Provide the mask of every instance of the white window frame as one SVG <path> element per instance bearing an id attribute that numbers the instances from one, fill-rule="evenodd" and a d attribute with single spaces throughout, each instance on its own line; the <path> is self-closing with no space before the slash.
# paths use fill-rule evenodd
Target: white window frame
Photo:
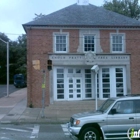
<path id="1" fill-rule="evenodd" d="M 61 33 L 53 33 L 53 47 L 54 53 L 68 53 L 69 51 L 69 33 L 65 32 Z M 62 36 L 60 35 L 65 36 L 66 36 L 66 51 L 57 51 L 56 48 L 56 36 Z"/>
<path id="2" fill-rule="evenodd" d="M 84 43 L 85 39 L 85 36 L 94 36 L 94 51 L 90 50 L 93 52 L 96 52 L 96 35 L 94 34 L 84 34 L 83 37 L 83 52 L 86 53 L 90 51 L 85 51 L 85 41 Z"/>
<path id="3" fill-rule="evenodd" d="M 127 88 L 126 81 L 127 83 L 126 78 L 126 67 L 124 66 L 102 66 L 104 67 L 100 67 L 99 74 L 99 99 L 109 99 L 107 98 L 103 98 L 103 89 L 102 74 L 102 69 L 105 68 L 109 68 L 110 74 L 110 97 L 117 97 L 116 86 L 115 87 L 116 83 L 116 74 L 115 69 L 118 68 L 122 68 L 123 70 L 123 85 L 124 95 L 128 94 L 127 93 L 126 90 L 127 92 Z M 114 82 L 114 87 L 113 85 Z"/>
<path id="4" fill-rule="evenodd" d="M 124 53 L 125 51 L 125 33 L 111 33 L 110 36 L 110 52 L 113 53 Z M 111 37 L 116 36 L 118 35 L 118 36 L 122 36 L 122 51 L 113 51 L 113 44 L 112 46 L 113 42 L 113 38 Z"/>

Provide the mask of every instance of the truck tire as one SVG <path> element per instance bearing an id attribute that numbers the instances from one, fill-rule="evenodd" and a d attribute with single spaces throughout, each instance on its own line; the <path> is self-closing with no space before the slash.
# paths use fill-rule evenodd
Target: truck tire
<path id="1" fill-rule="evenodd" d="M 85 128 L 82 132 L 80 136 L 80 140 L 100 140 L 100 138 L 98 130 L 93 127 L 87 127 L 89 128 Z"/>

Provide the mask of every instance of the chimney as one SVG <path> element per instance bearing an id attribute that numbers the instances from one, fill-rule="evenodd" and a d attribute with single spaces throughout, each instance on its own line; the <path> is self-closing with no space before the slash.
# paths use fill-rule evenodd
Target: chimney
<path id="1" fill-rule="evenodd" d="M 77 0 L 77 5 L 89 5 L 89 0 Z"/>

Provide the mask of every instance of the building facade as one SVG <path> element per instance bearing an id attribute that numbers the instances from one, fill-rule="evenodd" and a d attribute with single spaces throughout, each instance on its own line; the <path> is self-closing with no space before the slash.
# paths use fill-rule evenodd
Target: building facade
<path id="1" fill-rule="evenodd" d="M 129 18 L 93 5 L 85 3 L 87 5 L 77 4 L 72 5 L 48 15 L 42 17 L 34 21 L 24 24 L 23 26 L 27 34 L 27 78 L 28 106 L 32 104 L 35 107 L 41 107 L 42 99 L 42 93 L 45 92 L 45 105 L 48 105 L 54 101 L 61 101 L 82 100 L 95 99 L 96 94 L 99 99 L 106 99 L 110 97 L 116 97 L 131 94 L 140 94 L 140 85 L 139 87 L 140 79 L 140 62 L 140 22 L 134 19 Z M 52 60 L 52 70 L 48 70 L 48 60 Z M 34 62 L 38 62 L 39 68 L 35 70 Z M 95 66 L 99 67 L 97 71 L 91 69 Z M 44 88 L 41 84 L 45 84 Z"/>

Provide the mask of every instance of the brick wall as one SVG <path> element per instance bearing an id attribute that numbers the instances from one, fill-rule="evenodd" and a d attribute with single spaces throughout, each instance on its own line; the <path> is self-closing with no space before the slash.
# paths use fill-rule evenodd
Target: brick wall
<path id="1" fill-rule="evenodd" d="M 27 98 L 28 106 L 32 104 L 34 108 L 35 107 L 41 107 L 42 91 L 41 84 L 42 86 L 42 75 L 43 75 L 41 71 L 42 69 L 46 70 L 46 89 L 45 96 L 46 94 L 45 103 L 46 107 L 50 103 L 49 92 L 50 84 L 48 78 L 49 80 L 49 72 L 47 69 L 47 67 L 48 53 L 53 52 L 53 32 L 60 32 L 60 30 L 56 29 L 55 30 L 49 29 L 29 29 L 27 32 L 27 36 L 28 40 L 27 45 L 28 45 L 27 50 L 27 78 L 28 94 Z M 126 53 L 130 53 L 131 55 L 130 68 L 131 66 L 131 85 L 132 93 L 140 93 L 140 85 L 139 87 L 140 79 L 140 50 L 140 32 L 138 31 L 129 30 L 119 31 L 126 34 Z M 79 45 L 79 30 L 72 30 L 68 29 L 66 30 L 62 30 L 62 32 L 69 32 L 69 52 L 72 53 L 76 53 Z M 101 30 L 100 35 L 100 44 L 104 53 L 110 53 L 110 33 L 114 33 L 117 31 L 115 30 Z M 32 60 L 40 60 L 41 68 L 41 70 L 37 70 L 34 69 L 32 64 Z"/>
<path id="2" fill-rule="evenodd" d="M 33 107 L 41 107 L 42 93 L 42 87 L 41 89 L 42 82 L 42 78 L 43 74 L 42 71 L 43 69 L 46 70 L 46 89 L 45 96 L 46 94 L 45 103 L 46 107 L 50 103 L 49 92 L 50 84 L 48 78 L 49 80 L 49 70 L 48 72 L 47 67 L 48 53 L 54 52 L 53 51 L 53 32 L 60 32 L 60 30 L 42 29 L 29 29 L 27 32 L 27 73 L 27 84 L 28 88 L 27 93 L 28 91 L 27 98 L 27 104 L 28 106 L 33 105 Z M 69 51 L 72 53 L 77 52 L 77 50 L 79 43 L 79 30 L 63 30 L 63 32 L 69 32 L 69 37 L 70 35 L 69 41 L 70 47 Z M 40 60 L 41 68 L 40 68 L 41 70 L 36 70 L 33 68 L 32 61 L 34 60 Z"/>
<path id="3" fill-rule="evenodd" d="M 140 84 L 139 86 L 140 80 L 140 32 L 139 30 L 137 31 L 125 31 L 126 33 L 126 39 L 127 37 L 126 44 L 126 51 L 127 53 L 131 53 L 131 62 L 130 60 L 131 66 L 131 83 L 132 93 L 136 94 L 140 94 Z"/>
<path id="4" fill-rule="evenodd" d="M 118 32 L 123 33 L 125 33 L 126 37 L 126 53 L 130 53 L 131 55 L 130 65 L 131 79 L 131 93 L 136 94 L 140 94 L 140 85 L 139 87 L 140 79 L 140 31 L 138 30 L 121 30 Z M 114 33 L 117 31 L 109 30 L 103 30 L 100 32 L 101 42 L 100 42 L 104 53 L 109 53 L 110 51 L 110 33 Z"/>

